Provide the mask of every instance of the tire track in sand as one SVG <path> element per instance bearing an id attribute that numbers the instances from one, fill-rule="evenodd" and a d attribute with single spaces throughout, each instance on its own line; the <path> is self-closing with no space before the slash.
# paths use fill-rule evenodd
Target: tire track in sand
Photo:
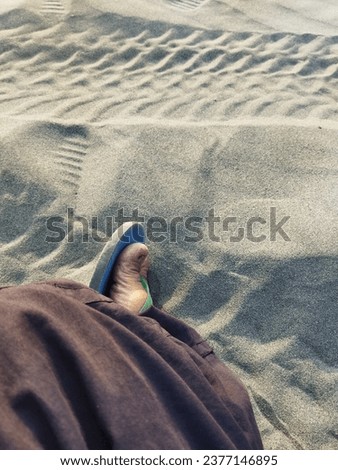
<path id="1" fill-rule="evenodd" d="M 66 13 L 66 11 L 62 1 L 58 0 L 44 0 L 41 7 L 40 12 L 43 14 L 57 14 L 62 15 Z"/>
<path id="2" fill-rule="evenodd" d="M 209 0 L 167 0 L 167 3 L 171 6 L 178 9 L 185 10 L 194 10 L 198 8 L 203 6 Z"/>

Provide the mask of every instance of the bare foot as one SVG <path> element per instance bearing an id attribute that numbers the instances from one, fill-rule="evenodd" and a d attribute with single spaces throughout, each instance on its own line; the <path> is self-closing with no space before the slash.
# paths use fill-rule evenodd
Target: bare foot
<path id="1" fill-rule="evenodd" d="M 150 263 L 149 258 L 149 252 L 147 246 L 141 243 L 133 243 L 124 249 L 118 258 L 113 273 L 113 281 L 110 289 L 109 296 L 118 304 L 134 313 L 138 313 L 142 308 L 146 301 L 147 297 L 147 293 L 144 289 L 140 281 L 140 274 L 146 279 Z"/>

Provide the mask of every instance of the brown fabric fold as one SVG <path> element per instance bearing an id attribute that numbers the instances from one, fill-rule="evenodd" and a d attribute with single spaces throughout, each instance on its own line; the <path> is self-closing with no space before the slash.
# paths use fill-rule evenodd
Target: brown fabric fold
<path id="1" fill-rule="evenodd" d="M 262 449 L 262 444 L 247 392 L 242 384 L 230 370 L 217 359 L 209 345 L 191 328 L 181 321 L 155 308 L 141 315 L 135 315 L 87 287 L 72 281 L 61 280 L 0 289 L 0 449 L 252 449 Z"/>

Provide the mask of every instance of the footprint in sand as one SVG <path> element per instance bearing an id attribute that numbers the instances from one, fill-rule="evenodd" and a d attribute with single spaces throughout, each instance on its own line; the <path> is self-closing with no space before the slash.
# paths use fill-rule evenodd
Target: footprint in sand
<path id="1" fill-rule="evenodd" d="M 68 187 L 77 194 L 79 187 L 79 183 L 81 179 L 81 174 L 84 160 L 87 154 L 88 148 L 88 144 L 85 139 L 78 138 L 71 136 L 73 137 L 66 137 L 56 151 L 52 151 L 55 157 L 55 162 L 59 169 L 62 183 Z"/>

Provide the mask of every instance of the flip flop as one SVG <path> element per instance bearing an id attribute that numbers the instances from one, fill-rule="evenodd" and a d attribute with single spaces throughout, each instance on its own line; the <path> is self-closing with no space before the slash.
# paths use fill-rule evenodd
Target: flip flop
<path id="1" fill-rule="evenodd" d="M 111 283 L 111 279 L 113 270 L 118 257 L 125 248 L 131 244 L 136 243 L 144 243 L 145 239 L 144 227 L 140 224 L 135 222 L 129 222 L 121 225 L 113 234 L 110 241 L 106 245 L 103 250 L 98 261 L 90 282 L 89 287 L 104 295 L 108 296 Z M 145 303 L 139 312 L 142 313 L 149 309 L 153 304 L 147 280 L 142 276 L 140 276 L 140 280 L 143 287 L 147 293 L 147 298 Z"/>

